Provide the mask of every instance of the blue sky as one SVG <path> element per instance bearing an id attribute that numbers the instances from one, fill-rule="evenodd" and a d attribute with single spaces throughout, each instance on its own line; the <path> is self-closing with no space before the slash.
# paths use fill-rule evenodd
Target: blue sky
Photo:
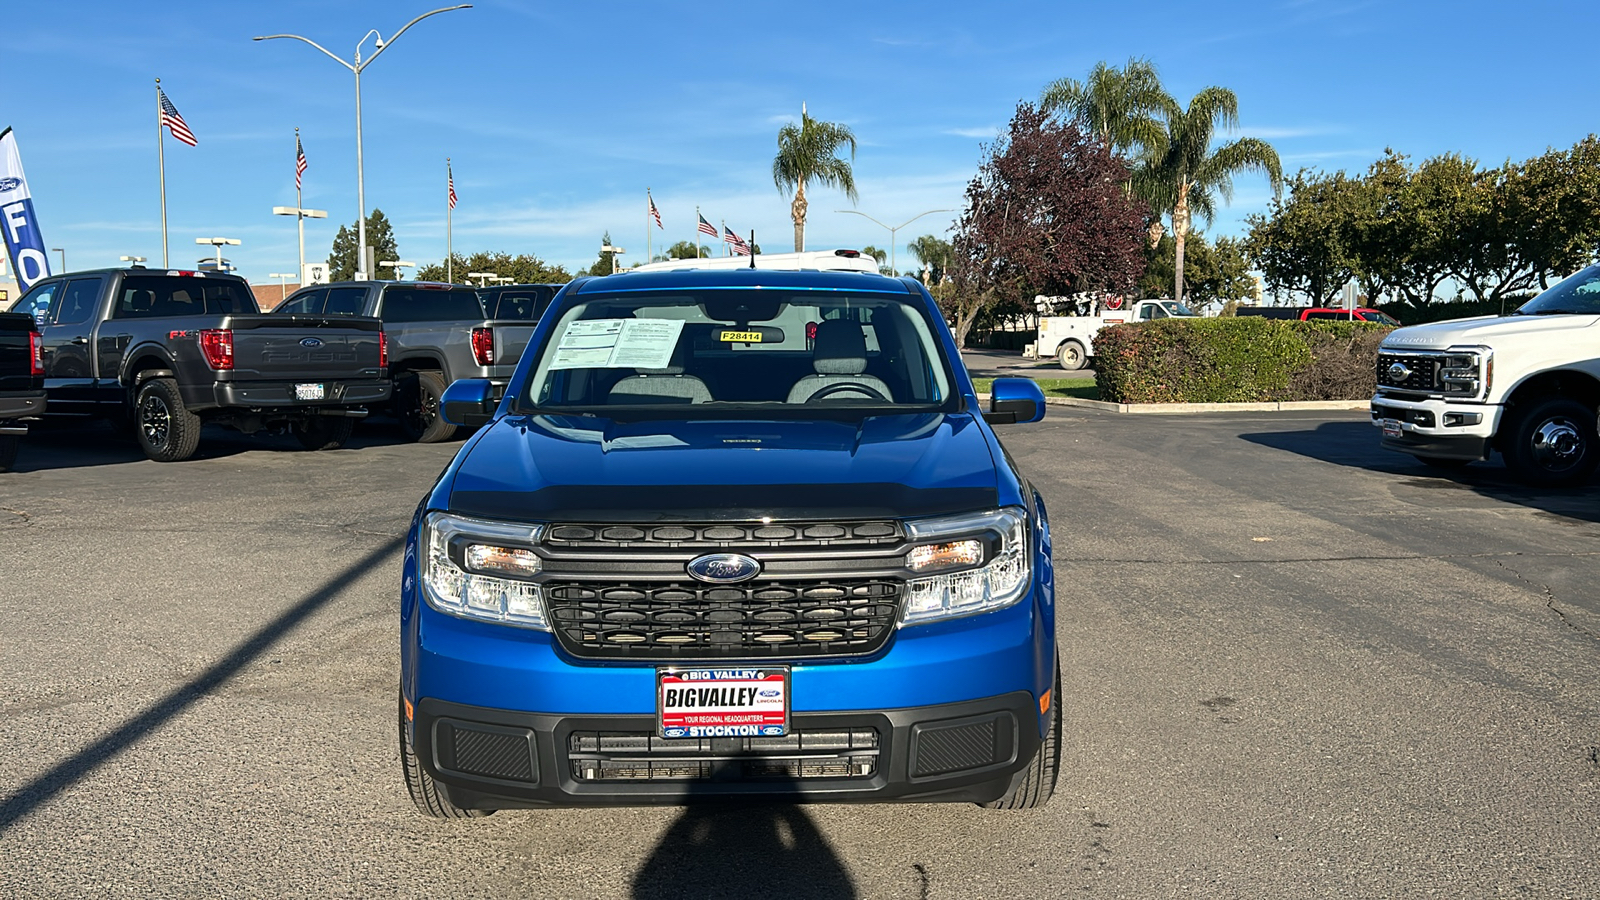
<path id="1" fill-rule="evenodd" d="M 861 142 L 854 164 L 862 211 L 893 226 L 923 210 L 958 206 L 986 142 L 1052 78 L 1081 77 L 1097 61 L 1147 56 L 1180 100 L 1213 83 L 1238 92 L 1243 132 L 1271 140 L 1288 169 L 1362 169 L 1388 146 L 1418 158 L 1453 150 L 1491 164 L 1565 146 L 1600 128 L 1600 85 L 1593 70 L 1600 3 L 1460 2 L 949 3 L 703 5 L 486 1 L 418 23 L 363 74 L 367 204 L 391 217 L 404 258 L 436 263 L 445 253 L 444 158 L 453 157 L 459 204 L 454 215 L 454 248 L 532 253 L 573 270 L 591 264 L 605 230 L 637 260 L 645 254 L 645 187 L 651 188 L 667 225 L 654 244 L 692 238 L 695 208 L 756 238 L 769 251 L 790 249 L 789 205 L 770 180 L 776 131 L 807 103 L 813 116 L 848 124 Z M 293 129 L 300 126 L 309 161 L 304 204 L 330 211 L 330 220 L 307 223 L 307 259 L 324 259 L 338 223 L 356 220 L 354 105 L 351 73 L 304 43 L 250 41 L 255 34 L 303 33 L 346 58 L 368 28 L 387 36 L 434 2 L 169 2 L 161 4 L 20 0 L 6 5 L 4 125 L 15 128 L 47 246 L 65 248 L 71 269 L 113 265 L 123 253 L 161 259 L 153 79 L 158 76 L 201 143 L 192 149 L 166 138 L 168 201 L 173 265 L 200 258 L 195 237 L 222 235 L 244 240 L 229 256 L 253 282 L 296 265 L 294 220 L 271 215 L 272 206 L 294 204 Z M 806 239 L 810 248 L 888 244 L 888 232 L 861 217 L 833 213 L 850 205 L 841 194 L 814 193 Z M 1270 196 L 1263 180 L 1245 177 L 1211 231 L 1236 234 Z M 899 242 L 946 230 L 955 214 L 941 212 L 900 231 Z"/>

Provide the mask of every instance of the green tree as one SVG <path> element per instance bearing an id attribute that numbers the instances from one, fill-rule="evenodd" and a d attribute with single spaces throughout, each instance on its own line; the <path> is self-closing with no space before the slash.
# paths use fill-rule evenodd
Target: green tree
<path id="1" fill-rule="evenodd" d="M 1134 190 L 1142 196 L 1156 213 L 1169 213 L 1175 242 L 1174 298 L 1181 301 L 1186 238 L 1194 215 L 1209 223 L 1213 218 L 1218 197 L 1231 201 L 1233 176 L 1255 170 L 1267 174 L 1276 195 L 1281 189 L 1283 179 L 1278 154 L 1268 143 L 1256 138 L 1243 137 L 1212 148 L 1216 128 L 1233 129 L 1238 123 L 1237 98 L 1233 91 L 1219 87 L 1207 87 L 1192 98 L 1186 110 L 1170 98 L 1165 115 L 1166 138 L 1158 152 L 1149 152 L 1133 179 Z"/>
<path id="2" fill-rule="evenodd" d="M 794 251 L 804 251 L 804 231 L 808 207 L 805 188 L 812 183 L 843 190 L 853 204 L 858 198 L 853 178 L 851 162 L 838 158 L 835 154 L 848 143 L 852 161 L 856 150 L 856 138 L 847 126 L 812 119 L 803 106 L 801 124 L 785 124 L 778 134 L 778 153 L 773 162 L 773 180 L 782 194 L 792 191 L 791 216 L 794 226 Z"/>
<path id="3" fill-rule="evenodd" d="M 592 276 L 611 275 L 616 269 L 615 254 L 608 251 L 601 251 L 597 260 L 584 274 Z M 603 234 L 602 246 L 612 246 L 609 230 Z"/>
<path id="4" fill-rule="evenodd" d="M 1252 215 L 1246 219 L 1251 229 L 1244 245 L 1249 258 L 1263 273 L 1266 283 L 1275 290 L 1288 290 L 1305 294 L 1315 306 L 1325 305 L 1362 267 L 1352 243 L 1351 223 L 1361 186 L 1341 172 L 1329 175 L 1302 170 L 1288 180 L 1289 191 L 1272 199 L 1268 215 Z"/>
<path id="5" fill-rule="evenodd" d="M 328 261 L 330 281 L 352 280 L 358 268 L 358 248 L 359 236 L 358 223 L 347 226 L 342 224 L 334 239 Z M 368 215 L 366 225 L 368 246 L 373 249 L 373 263 L 401 259 L 391 224 L 381 210 L 376 208 Z M 378 273 L 368 272 L 367 276 L 374 279 L 378 278 Z"/>
<path id="6" fill-rule="evenodd" d="M 1102 61 L 1093 67 L 1084 81 L 1068 78 L 1059 79 L 1046 86 L 1041 95 L 1041 105 L 1048 112 L 1060 112 L 1083 121 L 1091 133 L 1107 143 L 1118 153 L 1142 155 L 1162 151 L 1168 135 L 1162 121 L 1172 100 L 1163 89 L 1156 68 L 1146 59 L 1134 57 L 1121 70 Z"/>
<path id="7" fill-rule="evenodd" d="M 1197 309 L 1212 303 L 1226 304 L 1254 298 L 1255 281 L 1249 274 L 1250 265 L 1241 241 L 1222 236 L 1213 246 L 1201 232 L 1190 232 L 1185 271 L 1185 294 L 1188 304 Z M 1176 243 L 1172 236 L 1163 236 L 1155 247 L 1146 249 L 1148 263 L 1138 287 L 1141 298 L 1157 298 L 1169 295 L 1175 277 Z"/>
<path id="8" fill-rule="evenodd" d="M 466 272 L 494 272 L 497 276 L 514 278 L 516 284 L 565 283 L 574 277 L 562 267 L 549 264 L 531 254 L 512 254 L 498 251 L 490 252 L 481 251 L 468 256 L 452 254 L 452 274 L 459 274 L 465 279 Z M 444 281 L 446 277 L 446 266 L 441 262 L 418 268 L 415 278 L 420 281 Z"/>
<path id="9" fill-rule="evenodd" d="M 944 282 L 946 274 L 952 267 L 954 258 L 951 242 L 932 235 L 922 235 L 908 243 L 908 249 L 921 265 L 922 270 L 920 280 L 928 287 Z"/>
<path id="10" fill-rule="evenodd" d="M 878 264 L 880 273 L 885 275 L 892 276 L 897 274 L 894 270 L 887 265 L 889 255 L 888 251 L 877 248 L 871 245 L 867 245 L 862 248 L 860 252 L 875 259 Z"/>
<path id="11" fill-rule="evenodd" d="M 682 259 L 690 259 L 707 257 L 711 255 L 709 247 L 698 245 L 694 242 L 686 241 L 678 241 L 667 249 L 664 255 L 656 257 L 658 261 Z"/>

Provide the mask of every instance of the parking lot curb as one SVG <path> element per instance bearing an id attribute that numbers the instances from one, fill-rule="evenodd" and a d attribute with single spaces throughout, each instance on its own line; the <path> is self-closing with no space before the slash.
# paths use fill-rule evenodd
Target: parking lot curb
<path id="1" fill-rule="evenodd" d="M 1324 401 L 1289 401 L 1222 403 L 1116 403 L 1076 398 L 1045 397 L 1048 405 L 1087 408 L 1123 414 L 1187 414 L 1225 412 L 1364 410 L 1370 409 L 1370 400 Z M 989 394 L 978 394 L 979 400 L 988 400 Z"/>

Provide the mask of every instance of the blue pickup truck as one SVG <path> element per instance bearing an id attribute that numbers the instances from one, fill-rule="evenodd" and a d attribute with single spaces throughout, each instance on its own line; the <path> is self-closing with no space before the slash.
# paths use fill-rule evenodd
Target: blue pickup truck
<path id="1" fill-rule="evenodd" d="M 702 798 L 763 797 L 822 801 L 967 801 L 997 808 L 1042 807 L 1055 787 L 1061 717 L 1051 545 L 1044 502 L 1005 452 L 990 425 L 1040 421 L 1045 398 L 1030 379 L 999 379 L 984 410 L 936 304 L 918 282 L 866 273 L 754 270 L 625 273 L 573 282 L 552 301 L 501 398 L 487 380 L 459 380 L 443 395 L 443 416 L 461 425 L 479 425 L 418 508 L 407 541 L 401 585 L 401 672 L 398 719 L 404 778 L 420 811 L 441 818 L 483 816 L 496 809 L 686 803 Z"/>

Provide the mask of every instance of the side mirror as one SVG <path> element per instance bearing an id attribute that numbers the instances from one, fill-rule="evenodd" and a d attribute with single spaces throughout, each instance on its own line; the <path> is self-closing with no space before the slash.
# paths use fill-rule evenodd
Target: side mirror
<path id="1" fill-rule="evenodd" d="M 493 387 L 488 379 L 460 379 L 448 386 L 440 400 L 440 411 L 443 418 L 449 423 L 460 426 L 473 427 L 485 424 L 491 421 L 498 403 L 493 399 Z"/>
<path id="2" fill-rule="evenodd" d="M 1046 405 L 1044 393 L 1036 381 L 1028 378 L 1011 377 L 996 379 L 991 386 L 990 408 L 983 418 L 991 424 L 1037 423 L 1044 418 Z"/>

